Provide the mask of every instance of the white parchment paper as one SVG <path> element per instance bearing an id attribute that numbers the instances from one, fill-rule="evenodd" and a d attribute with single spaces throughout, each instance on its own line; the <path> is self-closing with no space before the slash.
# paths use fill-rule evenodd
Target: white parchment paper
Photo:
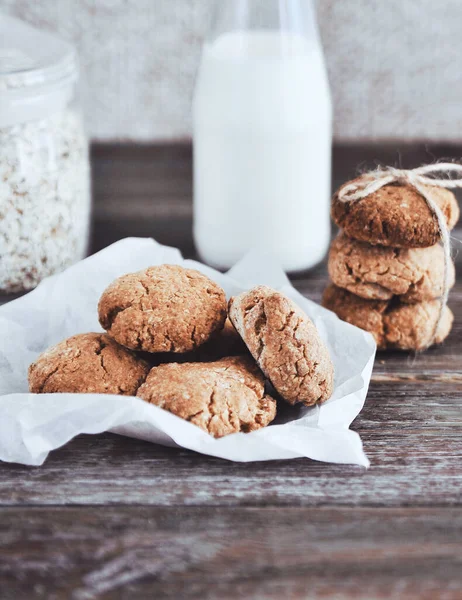
<path id="1" fill-rule="evenodd" d="M 43 281 L 36 290 L 19 299 L 0 307 L 0 460 L 31 465 L 41 465 L 50 451 L 64 444 L 80 433 L 94 434 L 109 431 L 163 445 L 180 446 L 205 454 L 241 462 L 307 457 L 321 461 L 369 466 L 359 435 L 348 428 L 363 407 L 371 375 L 376 347 L 371 335 L 338 319 L 334 314 L 305 298 L 294 289 L 282 270 L 267 257 L 252 252 L 225 275 L 196 262 L 183 259 L 178 250 L 159 245 L 152 239 L 129 238 L 118 242 L 60 274 Z M 294 300 L 312 319 L 329 348 L 335 367 L 335 389 L 332 397 L 320 407 L 283 408 L 274 425 L 248 434 L 238 433 L 216 440 L 194 425 L 138 398 L 96 394 L 49 394 L 37 395 L 28 393 L 27 370 L 30 363 L 46 348 L 73 334 L 101 330 L 97 317 L 97 302 L 105 287 L 120 275 L 161 263 L 180 264 L 200 270 L 220 284 L 229 296 L 259 284 L 265 284 L 282 291 Z"/>

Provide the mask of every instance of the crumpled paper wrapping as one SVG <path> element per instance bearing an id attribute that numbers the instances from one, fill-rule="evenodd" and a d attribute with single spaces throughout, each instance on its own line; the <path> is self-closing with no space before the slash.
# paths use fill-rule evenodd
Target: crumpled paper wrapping
<path id="1" fill-rule="evenodd" d="M 129 238 L 116 243 L 95 255 L 42 282 L 37 289 L 19 299 L 0 307 L 0 460 L 31 465 L 41 465 L 50 451 L 61 446 L 80 433 L 94 434 L 108 431 L 169 446 L 181 446 L 204 454 L 241 462 L 307 457 L 320 461 L 368 466 L 359 435 L 348 428 L 363 407 L 372 371 L 376 347 L 371 335 L 338 319 L 334 314 L 305 298 L 294 289 L 282 270 L 266 257 L 251 252 L 225 275 L 194 261 L 184 260 L 178 250 L 160 245 L 151 239 Z M 67 337 L 78 333 L 101 330 L 97 317 L 97 302 L 102 292 L 111 281 L 121 275 L 161 263 L 179 264 L 200 270 L 221 285 L 230 296 L 258 284 L 266 284 L 287 294 L 310 316 L 329 348 L 335 367 L 335 389 L 331 398 L 319 407 L 288 407 L 282 410 L 274 425 L 248 434 L 241 433 L 215 439 L 194 425 L 138 398 L 95 394 L 49 394 L 37 395 L 28 393 L 27 368 L 43 350 Z"/>

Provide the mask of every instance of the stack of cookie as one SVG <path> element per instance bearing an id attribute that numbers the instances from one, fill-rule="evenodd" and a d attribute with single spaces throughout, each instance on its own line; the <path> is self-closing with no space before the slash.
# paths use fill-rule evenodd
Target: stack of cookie
<path id="1" fill-rule="evenodd" d="M 366 197 L 353 202 L 342 202 L 337 194 L 333 197 L 332 218 L 342 230 L 332 244 L 329 255 L 328 268 L 332 282 L 324 292 L 323 305 L 337 314 L 340 318 L 368 331 L 374 336 L 379 349 L 422 350 L 432 343 L 441 343 L 450 332 L 453 320 L 452 311 L 445 305 L 441 314 L 441 299 L 444 283 L 444 250 L 439 244 L 440 233 L 437 222 L 424 199 L 412 186 L 394 183 L 384 186 Z M 458 203 L 451 191 L 431 186 L 427 191 L 443 213 L 448 229 L 452 229 L 459 218 Z M 454 263 L 449 264 L 449 286 L 453 286 L 455 279 Z"/>
<path id="2" fill-rule="evenodd" d="M 276 400 L 265 391 L 265 375 L 281 399 L 292 405 L 300 403 L 310 406 L 328 399 L 333 391 L 333 366 L 327 349 L 310 319 L 286 296 L 267 287 L 259 286 L 230 300 L 228 305 L 224 291 L 214 282 L 200 272 L 174 265 L 161 265 L 120 277 L 105 290 L 98 304 L 99 321 L 107 333 L 88 333 L 71 337 L 43 353 L 29 368 L 29 391 L 36 393 L 102 393 L 137 396 L 194 424 L 216 437 L 238 432 L 249 432 L 268 425 L 276 417 Z"/>

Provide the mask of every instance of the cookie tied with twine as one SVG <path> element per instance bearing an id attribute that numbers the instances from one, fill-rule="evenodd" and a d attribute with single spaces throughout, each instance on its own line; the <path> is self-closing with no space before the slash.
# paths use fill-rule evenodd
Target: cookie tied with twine
<path id="1" fill-rule="evenodd" d="M 444 267 L 443 290 L 440 300 L 440 311 L 428 343 L 427 348 L 433 344 L 443 317 L 444 310 L 448 300 L 450 285 L 450 274 L 451 250 L 449 226 L 454 224 L 454 220 L 446 217 L 432 192 L 437 189 L 446 190 L 462 188 L 462 165 L 450 163 L 441 163 L 437 164 L 427 165 L 411 170 L 407 170 L 390 167 L 380 168 L 362 175 L 355 180 L 347 183 L 340 188 L 336 195 L 336 202 L 343 204 L 353 204 L 361 200 L 369 198 L 384 187 L 394 183 L 412 188 L 422 197 L 429 209 L 437 225 L 437 230 L 444 252 Z M 444 174 L 448 178 L 440 178 Z M 452 179 L 451 175 L 456 175 Z M 455 221 L 458 216 L 457 211 Z"/>

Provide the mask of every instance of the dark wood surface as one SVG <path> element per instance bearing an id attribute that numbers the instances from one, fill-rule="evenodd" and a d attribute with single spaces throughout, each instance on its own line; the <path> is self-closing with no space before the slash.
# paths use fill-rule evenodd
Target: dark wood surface
<path id="1" fill-rule="evenodd" d="M 362 437 L 372 468 L 329 465 L 304 459 L 251 464 L 235 464 L 177 449 L 170 449 L 114 435 L 81 436 L 51 455 L 40 469 L 0 463 L 0 599 L 37 598 L 275 598 L 449 598 L 462 598 L 462 282 L 458 282 L 449 300 L 457 319 L 446 344 L 420 355 L 393 353 L 378 355 L 365 408 L 352 426 Z M 191 228 L 191 152 L 188 146 L 164 147 L 97 146 L 93 149 L 94 209 L 93 252 L 124 236 L 154 236 L 159 242 L 179 247 L 186 257 L 194 256 Z M 355 174 L 357 166 L 374 166 L 374 160 L 409 167 L 438 158 L 460 157 L 462 148 L 377 147 L 336 147 L 334 154 L 334 185 Z M 293 284 L 307 296 L 318 302 L 326 281 L 325 265 L 295 279 Z M 457 239 L 462 239 L 461 229 L 454 231 L 454 246 L 458 268 L 462 260 Z"/>

